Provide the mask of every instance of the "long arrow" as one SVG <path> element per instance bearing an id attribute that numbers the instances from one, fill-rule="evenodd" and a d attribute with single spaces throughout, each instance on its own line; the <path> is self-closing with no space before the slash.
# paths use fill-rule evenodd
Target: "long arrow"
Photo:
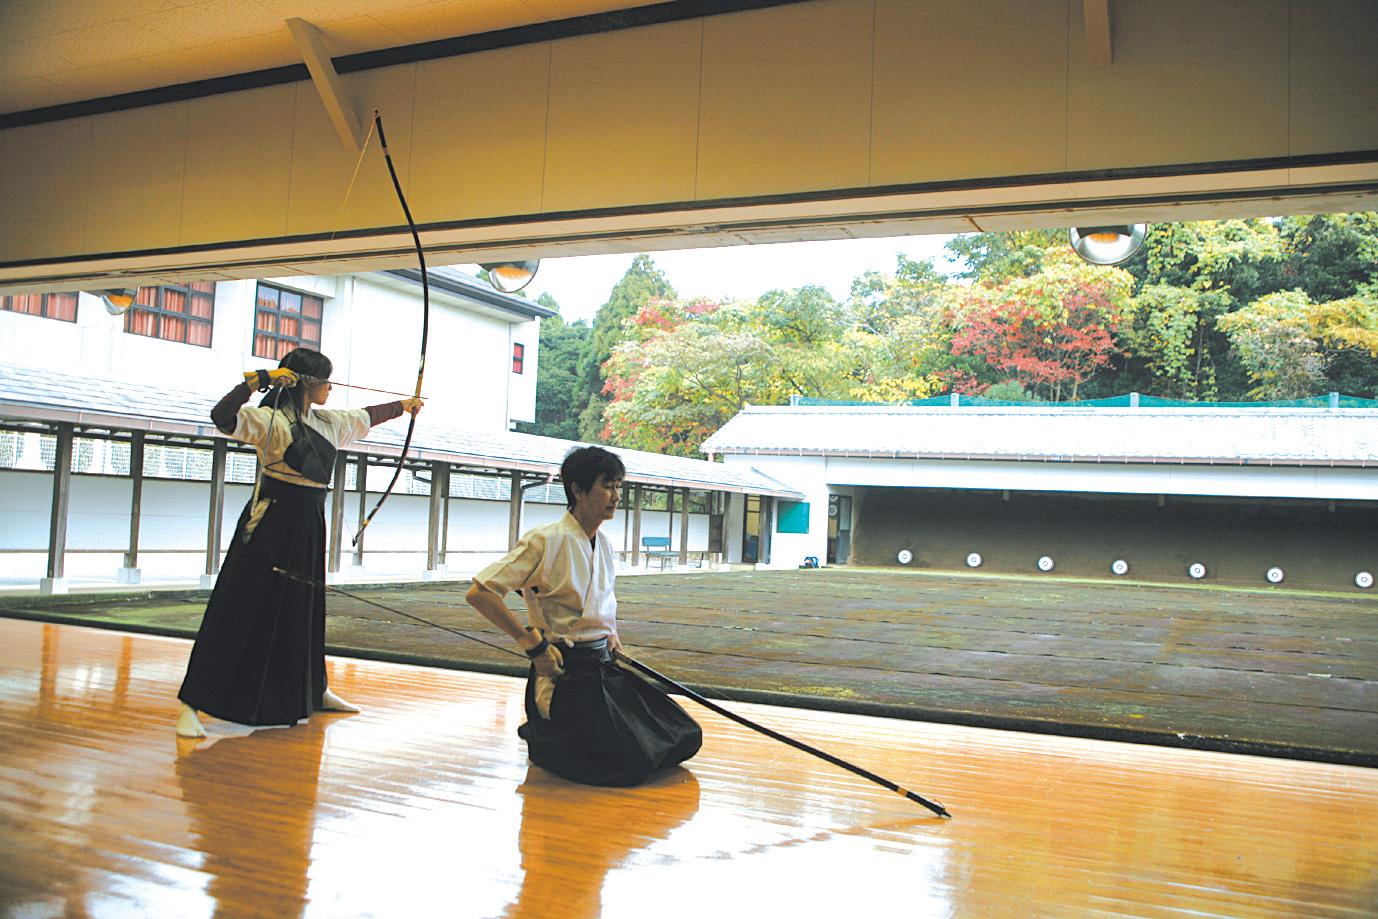
<path id="1" fill-rule="evenodd" d="M 819 758 L 862 777 L 925 807 L 939 816 L 950 819 L 951 815 L 941 804 L 927 799 L 883 777 L 843 759 L 759 724 L 729 710 L 628 656 L 623 651 L 615 651 L 614 656 L 620 661 L 693 700 L 703 706 L 731 720 L 773 739 Z"/>

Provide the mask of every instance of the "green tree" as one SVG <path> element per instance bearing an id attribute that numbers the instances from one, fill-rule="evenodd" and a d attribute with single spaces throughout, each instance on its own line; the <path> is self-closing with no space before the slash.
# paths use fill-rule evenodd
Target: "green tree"
<path id="1" fill-rule="evenodd" d="M 1248 395 L 1262 400 L 1283 400 L 1303 398 L 1318 394 L 1324 385 L 1326 360 L 1317 343 L 1309 334 L 1308 314 L 1312 305 L 1304 290 L 1291 290 L 1268 294 L 1248 306 L 1220 318 L 1217 324 L 1229 337 L 1241 363 L 1255 384 Z"/>
<path id="2" fill-rule="evenodd" d="M 1287 253 L 1285 272 L 1287 284 L 1304 290 L 1313 301 L 1322 302 L 1352 297 L 1366 285 L 1378 281 L 1378 212 L 1353 213 L 1285 217 L 1280 222 L 1280 231 Z"/>
<path id="3" fill-rule="evenodd" d="M 535 422 L 520 422 L 517 427 L 520 432 L 570 440 L 579 440 L 579 417 L 588 400 L 586 390 L 580 385 L 579 364 L 591 334 L 589 325 L 582 321 L 566 324 L 560 315 L 542 320 L 540 330 Z M 537 302 L 558 312 L 560 306 L 548 292 L 537 297 Z"/>
<path id="4" fill-rule="evenodd" d="M 1001 233 L 986 232 L 956 236 L 944 247 L 964 262 L 967 268 L 960 276 L 988 284 L 998 284 L 1012 278 L 1031 276 L 1041 270 L 1049 250 L 1068 245 L 1067 231 L 1062 229 L 1041 229 Z"/>
<path id="5" fill-rule="evenodd" d="M 648 254 L 643 253 L 636 256 L 624 275 L 611 290 L 608 301 L 601 306 L 595 316 L 590 336 L 580 362 L 580 381 L 584 388 L 584 407 L 580 414 L 579 427 L 580 439 L 601 442 L 604 430 L 603 412 L 606 402 L 603 392 L 606 384 L 604 368 L 614 349 L 625 338 L 624 325 L 642 306 L 655 299 L 674 299 L 676 295 L 673 287 Z"/>
<path id="6" fill-rule="evenodd" d="M 620 446 L 692 456 L 701 442 L 750 402 L 769 404 L 778 400 L 779 387 L 770 370 L 774 366 L 772 345 L 749 324 L 743 306 L 733 304 L 690 312 L 682 304 L 663 302 L 634 316 L 631 324 L 643 326 L 617 347 L 607 365 L 611 401 L 606 410 L 607 432 L 612 442 Z"/>
<path id="7" fill-rule="evenodd" d="M 1203 344 L 1208 330 L 1202 316 L 1202 294 L 1195 289 L 1164 284 L 1153 284 L 1144 287 L 1132 300 L 1129 308 L 1130 321 L 1122 337 L 1122 344 L 1130 358 L 1131 369 L 1124 376 L 1128 388 L 1157 396 L 1182 399 L 1213 399 L 1216 395 L 1214 366 Z"/>

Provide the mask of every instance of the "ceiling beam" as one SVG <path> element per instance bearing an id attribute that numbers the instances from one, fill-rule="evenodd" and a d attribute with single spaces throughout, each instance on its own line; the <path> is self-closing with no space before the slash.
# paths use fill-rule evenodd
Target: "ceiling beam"
<path id="1" fill-rule="evenodd" d="M 286 23 L 300 51 L 332 125 L 346 148 L 357 153 L 362 148 L 359 121 L 324 43 L 324 36 L 316 26 L 300 18 L 289 18 Z"/>
<path id="2" fill-rule="evenodd" d="M 1110 10 L 1110 0 L 1084 0 L 1083 4 L 1087 43 L 1088 60 L 1092 66 L 1107 67 L 1112 63 L 1112 52 Z"/>

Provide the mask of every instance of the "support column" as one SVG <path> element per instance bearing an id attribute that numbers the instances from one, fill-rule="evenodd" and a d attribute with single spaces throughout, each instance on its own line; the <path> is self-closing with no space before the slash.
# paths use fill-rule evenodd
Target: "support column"
<path id="1" fill-rule="evenodd" d="M 521 476 L 521 471 L 512 471 L 510 475 L 511 481 L 511 488 L 509 519 L 508 551 L 515 547 L 520 537 L 522 518 L 522 502 L 523 496 Z"/>
<path id="2" fill-rule="evenodd" d="M 348 459 L 344 450 L 337 453 L 332 478 L 333 489 L 331 499 L 331 509 L 327 574 L 334 575 L 340 573 L 342 563 L 343 519 L 345 496 L 345 484 Z"/>
<path id="3" fill-rule="evenodd" d="M 447 569 L 449 519 L 451 507 L 450 494 L 450 478 L 452 471 L 452 467 L 448 462 L 445 466 L 445 482 L 444 495 L 442 503 L 443 508 L 440 553 L 440 560 L 441 566 Z"/>
<path id="4" fill-rule="evenodd" d="M 205 572 L 199 581 L 202 589 L 213 587 L 220 567 L 221 530 L 223 519 L 225 484 L 225 475 L 228 443 L 222 438 L 218 438 L 214 441 L 213 450 L 208 516 Z"/>
<path id="5" fill-rule="evenodd" d="M 632 499 L 633 513 L 631 558 L 630 563 L 632 567 L 637 567 L 640 561 L 641 531 L 641 484 L 637 484 L 632 487 Z"/>
<path id="6" fill-rule="evenodd" d="M 427 563 L 423 578 L 429 581 L 445 574 L 445 567 L 442 560 L 441 537 L 443 509 L 448 502 L 448 464 L 442 461 L 432 461 L 430 465 L 431 477 L 427 532 Z"/>
<path id="7" fill-rule="evenodd" d="M 689 489 L 685 486 L 681 491 L 681 503 L 680 542 L 678 562 L 682 567 L 688 564 L 689 515 Z"/>
<path id="8" fill-rule="evenodd" d="M 357 457 L 356 486 L 359 495 L 357 525 L 361 525 L 366 517 L 368 512 L 367 501 L 367 479 L 368 463 L 366 454 L 360 453 Z M 361 528 L 358 532 L 358 541 L 354 545 L 353 550 L 352 567 L 357 568 L 362 568 L 364 563 L 364 543 L 365 537 Z"/>
<path id="9" fill-rule="evenodd" d="M 141 576 L 138 559 L 141 513 L 145 435 L 143 431 L 134 431 L 131 436 L 130 449 L 131 503 L 129 541 L 124 566 L 117 573 L 117 582 L 124 584 L 140 584 Z"/>
<path id="10" fill-rule="evenodd" d="M 46 577 L 40 579 L 40 592 L 44 594 L 66 594 L 70 590 L 64 575 L 68 512 L 70 495 L 71 466 L 74 428 L 71 424 L 57 424 L 56 433 L 56 451 L 53 477 Z"/>

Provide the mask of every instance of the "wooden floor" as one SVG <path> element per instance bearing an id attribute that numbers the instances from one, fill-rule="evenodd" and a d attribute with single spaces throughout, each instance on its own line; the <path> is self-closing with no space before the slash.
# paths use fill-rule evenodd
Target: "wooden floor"
<path id="1" fill-rule="evenodd" d="M 206 741 L 176 741 L 174 697 L 190 646 L 185 641 L 0 619 L 0 912 L 7 916 L 318 916 L 605 917 L 1156 916 L 1370 916 L 1378 912 L 1378 770 L 744 705 L 742 713 L 866 766 L 949 807 L 950 822 L 835 768 L 696 708 L 707 738 L 701 755 L 647 787 L 607 791 L 574 786 L 528 768 L 515 730 L 521 718 L 518 682 L 509 678 L 342 659 L 331 660 L 332 687 L 367 710 L 358 716 L 319 716 L 295 728 L 251 732 L 213 721 Z"/>

